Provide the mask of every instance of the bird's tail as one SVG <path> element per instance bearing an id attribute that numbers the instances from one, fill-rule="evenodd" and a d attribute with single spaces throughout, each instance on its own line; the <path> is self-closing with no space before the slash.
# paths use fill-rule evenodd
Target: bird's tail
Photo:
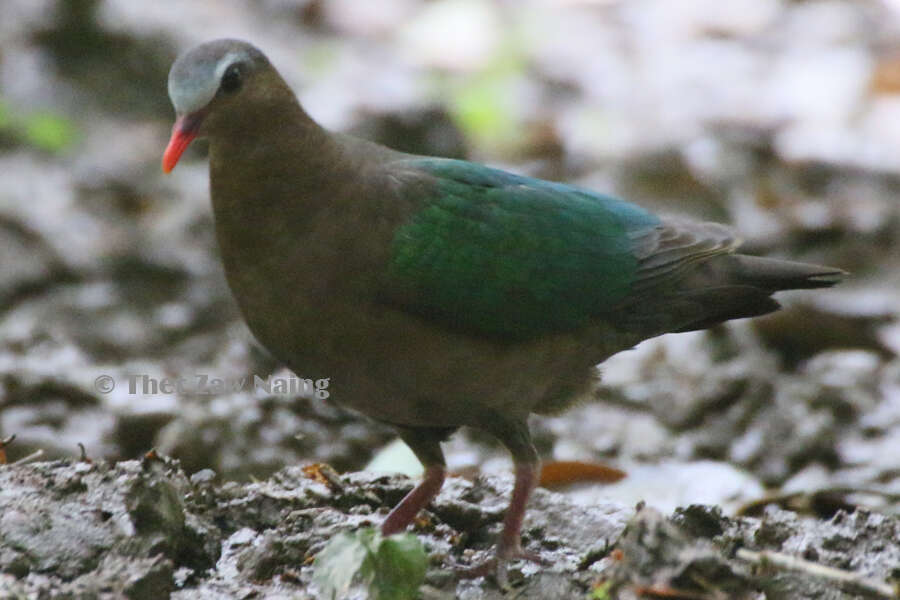
<path id="1" fill-rule="evenodd" d="M 686 322 L 671 331 L 688 331 L 707 328 L 715 324 L 734 319 L 760 316 L 777 310 L 781 305 L 770 296 L 777 291 L 829 287 L 839 283 L 847 273 L 840 269 L 791 261 L 738 254 L 718 255 L 700 266 L 672 302 L 684 307 L 684 316 L 694 313 Z"/>
<path id="2" fill-rule="evenodd" d="M 782 290 L 830 287 L 840 282 L 847 273 L 840 269 L 791 261 L 738 254 L 733 254 L 717 258 L 723 263 L 720 268 L 726 271 L 729 280 L 738 285 L 746 285 L 773 292 Z"/>

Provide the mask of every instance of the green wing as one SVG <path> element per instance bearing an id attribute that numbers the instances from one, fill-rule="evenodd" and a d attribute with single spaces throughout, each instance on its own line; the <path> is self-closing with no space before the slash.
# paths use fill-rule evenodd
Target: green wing
<path id="1" fill-rule="evenodd" d="M 634 205 L 575 187 L 520 176 L 468 162 L 442 159 L 411 159 L 391 164 L 391 169 L 402 180 L 418 182 L 401 187 L 415 196 L 420 208 L 395 233 L 389 266 L 390 297 L 410 310 L 472 333 L 507 340 L 523 340 L 554 332 L 574 331 L 608 310 L 627 295 L 639 267 L 634 240 L 660 225 L 657 217 Z"/>

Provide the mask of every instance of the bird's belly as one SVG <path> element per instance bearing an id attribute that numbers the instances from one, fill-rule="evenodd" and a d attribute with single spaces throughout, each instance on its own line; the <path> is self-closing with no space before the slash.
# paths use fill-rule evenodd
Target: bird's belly
<path id="1" fill-rule="evenodd" d="M 265 307 L 243 307 L 249 326 L 263 346 L 303 378 L 328 379 L 329 400 L 375 419 L 401 425 L 438 427 L 468 425 L 477 426 L 497 411 L 524 416 L 532 412 L 546 412 L 545 404 L 559 410 L 589 383 L 594 370 L 573 339 L 562 337 L 524 344 L 508 344 L 479 339 L 448 330 L 418 317 L 373 303 L 332 300 L 313 308 L 297 303 Z M 279 319 L 263 317 L 278 313 Z"/>

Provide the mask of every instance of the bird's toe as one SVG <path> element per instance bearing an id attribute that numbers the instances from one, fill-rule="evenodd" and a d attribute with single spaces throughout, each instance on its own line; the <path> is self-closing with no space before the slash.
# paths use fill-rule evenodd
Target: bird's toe
<path id="1" fill-rule="evenodd" d="M 452 567 L 457 576 L 462 579 L 470 579 L 482 577 L 494 576 L 499 586 L 504 589 L 509 589 L 508 567 L 511 562 L 518 560 L 526 560 L 544 566 L 551 565 L 548 561 L 536 553 L 524 550 L 521 545 L 508 548 L 498 547 L 496 551 L 490 558 L 470 565 L 454 564 Z"/>

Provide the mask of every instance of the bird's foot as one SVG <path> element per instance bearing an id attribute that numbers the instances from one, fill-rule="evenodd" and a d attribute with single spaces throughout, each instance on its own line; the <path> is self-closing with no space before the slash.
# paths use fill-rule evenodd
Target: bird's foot
<path id="1" fill-rule="evenodd" d="M 471 579 L 494 574 L 500 588 L 509 589 L 508 574 L 508 564 L 515 560 L 525 560 L 536 563 L 542 566 L 547 566 L 551 564 L 538 554 L 524 550 L 519 544 L 515 547 L 506 549 L 499 547 L 493 556 L 482 562 L 472 565 L 461 565 L 457 564 L 453 566 L 456 575 L 462 579 Z"/>

